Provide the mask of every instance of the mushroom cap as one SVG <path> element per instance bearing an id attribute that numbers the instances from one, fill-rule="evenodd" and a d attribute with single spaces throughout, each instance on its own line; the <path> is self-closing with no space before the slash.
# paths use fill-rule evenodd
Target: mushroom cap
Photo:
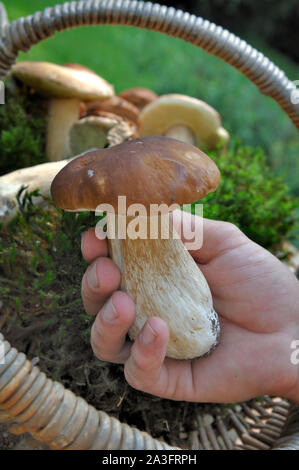
<path id="1" fill-rule="evenodd" d="M 87 106 L 87 113 L 90 115 L 98 115 L 98 113 L 107 112 L 112 113 L 130 121 L 136 122 L 139 114 L 139 109 L 131 103 L 124 99 L 117 96 L 114 96 L 104 101 L 92 103 L 91 105 Z"/>
<path id="2" fill-rule="evenodd" d="M 46 62 L 20 62 L 13 66 L 12 70 L 12 74 L 24 83 L 32 88 L 41 95 L 53 98 L 75 98 L 83 100 L 95 100 L 106 99 L 114 95 L 114 89 L 107 81 L 94 73 L 84 70 L 74 69 L 76 68 L 62 66 Z"/>
<path id="3" fill-rule="evenodd" d="M 117 95 L 120 97 L 130 102 L 140 109 L 144 108 L 145 106 L 154 101 L 158 98 L 158 95 L 153 91 L 149 89 L 140 87 L 135 87 L 137 88 L 133 88 L 125 90 Z"/>
<path id="4" fill-rule="evenodd" d="M 85 66 L 81 64 L 73 63 L 64 63 L 63 66 L 69 68 L 84 71 L 95 75 L 98 76 L 98 74 L 94 71 L 86 66 Z"/>
<path id="5" fill-rule="evenodd" d="M 157 100 L 147 105 L 140 113 L 138 119 L 138 124 L 139 136 L 144 137 L 158 135 L 164 136 L 171 127 L 180 125 L 188 127 L 193 133 L 195 140 L 195 145 L 201 148 L 206 149 L 214 148 L 219 143 L 221 139 L 228 140 L 229 136 L 226 130 L 221 127 L 221 119 L 219 113 L 212 107 L 199 99 L 179 94 L 170 94 L 160 96 Z"/>
<path id="6" fill-rule="evenodd" d="M 54 203 L 57 207 L 67 210 L 96 210 L 98 205 L 103 203 L 112 205 L 116 214 L 118 211 L 118 196 L 126 196 L 126 207 L 134 203 L 143 204 L 148 211 L 150 204 L 187 204 L 201 199 L 208 193 L 215 190 L 220 180 L 220 173 L 215 163 L 205 154 L 196 147 L 177 140 L 165 137 L 149 137 L 127 141 L 119 145 L 101 150 L 88 152 L 72 161 L 57 174 L 51 186 L 51 192 Z"/>

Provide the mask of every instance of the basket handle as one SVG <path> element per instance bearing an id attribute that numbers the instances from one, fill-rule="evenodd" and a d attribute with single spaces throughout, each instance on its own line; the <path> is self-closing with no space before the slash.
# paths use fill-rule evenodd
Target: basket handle
<path id="1" fill-rule="evenodd" d="M 222 59 L 242 73 L 257 86 L 261 93 L 273 98 L 287 114 L 299 130 L 299 104 L 297 99 L 292 99 L 293 94 L 296 89 L 295 84 L 287 78 L 283 72 L 261 53 L 233 34 L 211 22 L 174 8 L 135 0 L 89 0 L 84 1 L 65 3 L 17 20 L 3 26 L 0 42 L 0 79 L 5 77 L 9 70 L 16 60 L 19 51 L 25 52 L 39 42 L 52 36 L 56 32 L 79 26 L 107 24 L 134 26 L 164 33 L 183 40 L 197 46 Z"/>

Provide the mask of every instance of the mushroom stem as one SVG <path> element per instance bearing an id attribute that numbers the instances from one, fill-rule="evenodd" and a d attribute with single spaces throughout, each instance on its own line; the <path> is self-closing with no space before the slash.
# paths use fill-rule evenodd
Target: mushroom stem
<path id="1" fill-rule="evenodd" d="M 78 99 L 55 99 L 50 99 L 49 106 L 49 113 L 47 134 L 46 153 L 48 160 L 53 161 L 61 160 L 70 156 L 71 155 L 70 144 L 70 130 L 74 124 L 79 118 L 81 101 Z"/>
<path id="2" fill-rule="evenodd" d="M 165 136 L 172 138 L 194 145 L 196 144 L 196 140 L 194 135 L 191 129 L 188 127 L 184 125 L 176 125 L 172 126 L 166 131 Z"/>
<path id="3" fill-rule="evenodd" d="M 167 349 L 167 356 L 178 359 L 188 359 L 201 356 L 213 350 L 217 344 L 219 332 L 218 318 L 213 306 L 211 293 L 208 285 L 202 273 L 178 236 L 169 220 L 169 214 L 160 215 L 158 219 L 159 229 L 163 227 L 162 236 L 169 231 L 169 239 L 163 239 L 160 233 L 159 238 L 153 239 L 130 238 L 131 225 L 136 226 L 136 220 L 125 216 L 107 215 L 107 226 L 110 254 L 122 273 L 122 279 L 121 288 L 131 296 L 136 305 L 136 319 L 129 331 L 129 336 L 134 340 L 148 318 L 158 316 L 168 324 L 170 335 L 169 343 Z M 142 221 L 147 220 L 146 234 L 150 233 L 151 217 L 139 217 Z M 125 226 L 129 236 L 123 239 L 123 232 L 119 235 L 119 227 Z M 113 224 L 115 225 L 115 238 L 112 237 L 114 231 Z"/>
<path id="4" fill-rule="evenodd" d="M 50 162 L 37 165 L 32 167 L 24 168 L 15 171 L 4 175 L 0 177 L 0 224 L 7 224 L 16 214 L 18 210 L 18 206 L 16 196 L 18 192 L 22 187 L 26 187 L 26 191 L 29 192 L 39 189 L 41 196 L 50 196 L 50 188 L 52 181 L 56 175 L 70 160 L 63 160 L 58 162 Z M 42 197 L 34 200 L 35 205 L 44 205 L 46 200 Z"/>
<path id="5" fill-rule="evenodd" d="M 228 132 L 222 127 L 220 127 L 217 131 L 217 135 L 219 136 L 219 140 L 223 142 L 225 147 L 227 147 L 229 140 L 230 137 Z"/>

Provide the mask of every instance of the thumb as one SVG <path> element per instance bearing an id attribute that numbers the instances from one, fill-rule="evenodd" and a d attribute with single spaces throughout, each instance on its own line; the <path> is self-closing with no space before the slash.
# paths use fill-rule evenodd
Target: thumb
<path id="1" fill-rule="evenodd" d="M 228 222 L 206 219 L 180 210 L 176 210 L 171 213 L 174 227 L 188 250 L 197 263 L 204 264 L 208 263 L 213 259 L 219 256 L 223 252 L 234 248 L 238 244 L 249 240 L 235 225 Z"/>

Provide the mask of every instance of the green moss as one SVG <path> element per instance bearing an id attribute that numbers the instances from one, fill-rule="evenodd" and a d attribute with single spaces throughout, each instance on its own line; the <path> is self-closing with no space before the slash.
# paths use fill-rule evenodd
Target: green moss
<path id="1" fill-rule="evenodd" d="M 274 250 L 284 238 L 290 238 L 290 234 L 298 224 L 298 218 L 295 214 L 295 210 L 299 203 L 299 199 L 291 196 L 287 185 L 278 177 L 274 175 L 267 163 L 267 158 L 262 149 L 256 149 L 246 146 L 242 146 L 240 142 L 236 142 L 228 152 L 220 151 L 209 154 L 219 168 L 221 175 L 221 183 L 215 192 L 208 195 L 199 202 L 204 203 L 204 217 L 219 220 L 229 221 L 235 224 L 251 239 L 268 249 Z"/>
<path id="2" fill-rule="evenodd" d="M 17 169 L 41 163 L 46 161 L 45 152 L 46 118 L 47 114 L 46 105 L 41 98 L 34 94 L 31 94 L 26 87 L 15 87 L 17 85 L 6 82 L 6 104 L 0 107 L 0 175 L 13 171 Z M 12 92 L 9 84 L 13 88 Z"/>

